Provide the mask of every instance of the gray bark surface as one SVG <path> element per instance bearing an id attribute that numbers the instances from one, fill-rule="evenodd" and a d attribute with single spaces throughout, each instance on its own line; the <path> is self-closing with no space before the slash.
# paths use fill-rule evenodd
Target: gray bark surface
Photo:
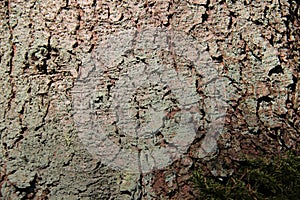
<path id="1" fill-rule="evenodd" d="M 226 156 L 230 159 L 238 159 L 241 154 L 256 154 L 258 150 L 268 153 L 289 149 L 299 149 L 300 113 L 299 105 L 300 101 L 299 60 L 299 4 L 293 0 L 253 1 L 248 0 L 242 1 L 189 0 L 181 1 L 145 1 L 47 0 L 7 0 L 0 2 L 0 137 L 0 199 L 154 199 L 195 199 L 197 193 L 189 180 L 196 160 L 203 159 L 216 174 L 229 173 L 222 171 L 222 161 Z M 101 42 L 109 35 L 131 29 L 142 30 L 151 27 L 179 31 L 193 38 L 205 47 L 226 87 L 226 95 L 222 100 L 227 106 L 224 128 L 218 137 L 218 148 L 203 156 L 205 139 L 205 117 L 202 118 L 204 124 L 202 130 L 198 130 L 196 138 L 187 150 L 185 157 L 176 161 L 167 167 L 144 174 L 132 174 L 112 168 L 91 153 L 78 135 L 78 129 L 74 120 L 72 92 L 85 59 L 98 49 Z M 187 66 L 187 62 L 166 54 L 165 63 L 174 62 L 179 66 Z M 201 85 L 196 88 L 197 93 L 201 95 Z"/>

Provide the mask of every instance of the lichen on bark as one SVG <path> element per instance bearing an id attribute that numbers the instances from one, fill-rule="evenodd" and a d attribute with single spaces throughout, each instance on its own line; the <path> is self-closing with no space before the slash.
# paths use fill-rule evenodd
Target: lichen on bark
<path id="1" fill-rule="evenodd" d="M 217 163 L 222 159 L 238 159 L 245 153 L 254 154 L 263 153 L 268 154 L 289 149 L 299 150 L 299 101 L 299 4 L 294 0 L 258 1 L 208 1 L 168 1 L 103 1 L 81 0 L 36 1 L 6 0 L 0 2 L 0 120 L 0 198 L 7 199 L 194 199 L 197 194 L 189 181 L 191 172 L 201 153 L 201 146 L 206 144 L 201 136 L 196 138 L 188 149 L 185 157 L 164 168 L 142 175 L 129 175 L 124 172 L 112 169 L 99 160 L 93 157 L 80 140 L 72 111 L 73 107 L 72 90 L 82 67 L 84 62 L 107 36 L 132 29 L 139 30 L 150 28 L 163 28 L 184 33 L 203 45 L 226 88 L 226 97 L 220 100 L 226 103 L 227 111 L 225 125 L 218 141 L 213 141 L 218 145 L 218 149 L 201 160 L 209 165 L 209 170 L 222 172 Z M 197 94 L 201 95 L 204 86 L 200 84 L 197 88 Z M 205 135 L 205 130 L 198 129 L 197 136 Z M 179 63 L 183 61 L 179 57 L 174 60 Z M 165 57 L 172 60 L 171 54 Z"/>

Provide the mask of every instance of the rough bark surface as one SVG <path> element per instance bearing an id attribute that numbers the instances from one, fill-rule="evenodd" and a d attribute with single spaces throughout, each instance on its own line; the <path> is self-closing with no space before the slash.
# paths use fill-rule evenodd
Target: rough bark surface
<path id="1" fill-rule="evenodd" d="M 254 155 L 260 152 L 271 153 L 288 149 L 299 149 L 300 114 L 299 105 L 300 101 L 299 60 L 299 4 L 294 0 L 237 1 L 193 0 L 185 1 L 169 0 L 155 1 L 132 1 L 60 0 L 54 1 L 27 0 L 29 1 L 8 0 L 0 2 L 0 83 L 1 87 L 0 104 L 0 199 L 7 199 L 195 199 L 197 195 L 189 180 L 191 173 L 199 159 L 216 175 L 226 176 L 229 172 L 222 168 L 223 160 L 239 159 L 241 155 L 249 152 Z M 111 168 L 89 152 L 78 135 L 78 130 L 74 121 L 72 91 L 85 59 L 98 48 L 102 40 L 109 35 L 131 29 L 142 30 L 151 27 L 164 27 L 170 30 L 183 32 L 202 44 L 208 52 L 226 87 L 226 97 L 221 100 L 228 105 L 224 128 L 218 139 L 219 148 L 203 158 L 201 149 L 204 145 L 205 127 L 198 130 L 196 138 L 188 149 L 185 156 L 163 169 L 155 170 L 149 173 L 129 173 Z M 183 61 L 166 54 L 165 62 L 175 62 L 179 67 L 188 65 Z M 196 90 L 199 95 L 202 89 L 200 84 Z M 159 93 L 159 87 L 150 89 Z M 144 94 L 137 94 L 137 98 L 142 98 Z M 144 101 L 153 101 L 150 97 Z M 146 61 L 152 60 L 146 57 Z"/>

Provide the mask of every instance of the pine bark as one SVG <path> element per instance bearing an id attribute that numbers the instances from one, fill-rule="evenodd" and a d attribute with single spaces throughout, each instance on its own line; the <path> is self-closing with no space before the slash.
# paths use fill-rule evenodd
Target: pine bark
<path id="1" fill-rule="evenodd" d="M 226 83 L 226 98 L 222 100 L 228 105 L 225 124 L 218 140 L 219 149 L 204 158 L 212 172 L 215 168 L 218 174 L 222 175 L 222 159 L 239 159 L 242 154 L 271 154 L 289 149 L 299 149 L 300 114 L 299 105 L 300 100 L 299 61 L 299 4 L 294 0 L 252 1 L 248 0 L 242 1 L 191 0 L 185 1 L 113 1 L 79 0 L 35 1 L 6 0 L 0 2 L 0 45 L 0 86 L 0 137 L 1 141 L 0 162 L 0 199 L 7 199 L 196 199 L 197 193 L 190 180 L 194 165 L 199 158 L 202 136 L 194 140 L 188 151 L 188 156 L 163 169 L 157 170 L 148 174 L 132 175 L 111 168 L 93 156 L 79 138 L 72 112 L 72 91 L 85 59 L 95 51 L 103 39 L 109 35 L 131 29 L 140 30 L 151 27 L 183 32 L 204 44 L 220 75 Z"/>

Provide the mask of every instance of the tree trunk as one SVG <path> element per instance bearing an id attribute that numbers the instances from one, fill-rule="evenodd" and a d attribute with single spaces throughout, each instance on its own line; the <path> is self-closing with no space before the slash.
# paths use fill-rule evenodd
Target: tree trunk
<path id="1" fill-rule="evenodd" d="M 206 1 L 202 0 L 174 1 L 104 1 L 88 0 L 26 1 L 9 0 L 0 2 L 1 31 L 0 66 L 0 84 L 2 88 L 0 99 L 0 136 L 1 140 L 0 199 L 196 199 L 197 193 L 189 180 L 198 159 L 208 162 L 211 170 L 222 176 L 222 159 L 227 156 L 231 159 L 238 159 L 241 154 L 257 155 L 260 151 L 270 155 L 288 149 L 299 149 L 300 112 L 299 107 L 299 5 L 294 1 Z"/>

